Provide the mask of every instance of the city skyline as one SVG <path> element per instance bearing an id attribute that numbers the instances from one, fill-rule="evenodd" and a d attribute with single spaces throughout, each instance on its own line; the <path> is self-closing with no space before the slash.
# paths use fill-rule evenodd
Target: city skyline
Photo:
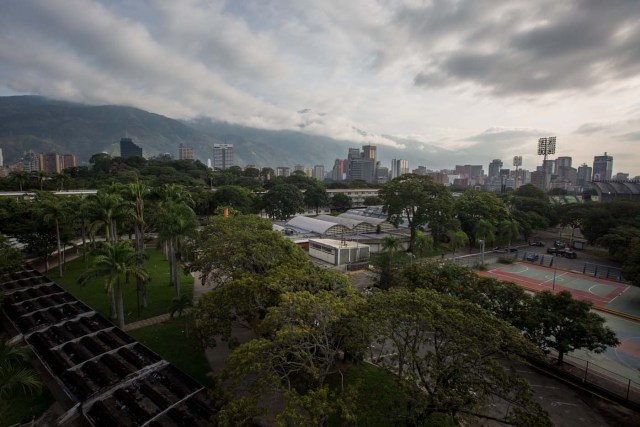
<path id="1" fill-rule="evenodd" d="M 546 135 L 558 136 L 558 154 L 573 157 L 576 164 L 590 163 L 593 155 L 607 151 L 615 156 L 614 171 L 640 175 L 640 57 L 636 52 L 640 44 L 639 11 L 635 2 L 590 0 L 558 2 L 543 0 L 535 2 L 436 1 L 431 3 L 354 1 L 347 4 L 329 1 L 310 6 L 294 2 L 190 2 L 133 4 L 90 0 L 62 0 L 58 2 L 27 0 L 9 3 L 0 17 L 0 95 L 34 94 L 92 104 L 131 105 L 176 118 L 210 117 L 257 128 L 294 130 L 341 139 L 359 145 L 418 146 L 433 163 L 430 167 L 442 169 L 449 153 L 466 153 L 470 160 L 487 153 L 505 160 L 521 154 L 525 167 L 536 165 L 535 140 Z"/>

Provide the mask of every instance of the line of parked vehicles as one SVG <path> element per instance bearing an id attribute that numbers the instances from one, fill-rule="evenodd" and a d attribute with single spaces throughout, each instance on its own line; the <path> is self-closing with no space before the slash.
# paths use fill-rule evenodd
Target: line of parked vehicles
<path id="1" fill-rule="evenodd" d="M 559 240 L 555 240 L 552 246 L 551 246 L 546 249 L 547 254 L 564 257 L 570 259 L 576 259 L 577 255 L 568 244 Z M 512 247 L 511 248 L 500 246 L 498 246 L 493 249 L 493 253 L 500 253 L 517 252 L 519 249 Z M 528 261 L 536 261 L 540 258 L 538 253 L 529 253 L 524 257 Z M 538 241 L 529 241 L 529 246 L 538 247 L 545 247 L 545 243 L 542 241 L 536 240 Z"/>

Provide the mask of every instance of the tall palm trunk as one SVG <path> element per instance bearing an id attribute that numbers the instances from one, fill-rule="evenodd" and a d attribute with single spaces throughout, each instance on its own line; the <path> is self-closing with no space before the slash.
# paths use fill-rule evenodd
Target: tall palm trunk
<path id="1" fill-rule="evenodd" d="M 137 263 L 139 267 L 144 267 L 144 234 L 142 228 L 142 226 L 137 223 L 134 226 L 135 237 L 136 241 L 136 249 L 138 253 L 138 258 Z M 142 300 L 142 305 L 144 308 L 148 308 L 147 294 L 146 289 L 146 285 L 145 281 L 140 278 L 136 278 L 136 283 L 138 295 Z"/>
<path id="2" fill-rule="evenodd" d="M 124 319 L 123 292 L 122 287 L 120 280 L 122 280 L 118 277 L 116 284 L 115 292 L 117 295 L 116 305 L 117 309 L 117 319 L 119 328 L 123 329 L 125 324 Z"/>
<path id="3" fill-rule="evenodd" d="M 62 257 L 63 257 L 61 245 L 61 241 L 59 223 L 57 218 L 55 219 L 56 233 L 57 241 L 58 257 L 59 277 L 63 277 L 63 266 Z"/>
<path id="4" fill-rule="evenodd" d="M 175 280 L 174 278 L 176 297 L 180 298 L 181 293 L 181 280 L 180 261 L 178 253 L 176 252 L 180 250 L 176 237 L 176 239 L 173 256 L 174 262 L 174 268 Z"/>
<path id="5" fill-rule="evenodd" d="M 168 243 L 168 255 L 170 270 L 170 286 L 174 286 L 175 284 L 175 250 L 173 242 L 173 239 L 170 239 Z"/>
<path id="6" fill-rule="evenodd" d="M 81 235 L 82 239 L 83 259 L 85 267 L 85 271 L 88 267 L 88 256 L 86 242 L 86 231 L 84 217 L 81 222 Z"/>

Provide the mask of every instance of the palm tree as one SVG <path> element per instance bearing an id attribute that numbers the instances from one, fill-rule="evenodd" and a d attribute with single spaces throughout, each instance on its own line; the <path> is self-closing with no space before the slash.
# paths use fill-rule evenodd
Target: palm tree
<path id="1" fill-rule="evenodd" d="M 400 247 L 400 243 L 399 239 L 395 236 L 389 235 L 382 239 L 382 249 L 388 253 L 392 254 L 397 251 Z"/>
<path id="2" fill-rule="evenodd" d="M 189 308 L 193 306 L 192 298 L 184 294 L 179 297 L 173 297 L 171 305 L 169 308 L 170 317 L 173 318 L 176 313 L 178 317 L 181 317 L 185 311 Z"/>
<path id="3" fill-rule="evenodd" d="M 85 266 L 85 271 L 88 267 L 89 246 L 87 244 L 87 219 L 89 215 L 89 200 L 85 198 L 80 198 L 75 196 L 68 199 L 69 210 L 72 216 L 72 220 L 77 224 L 79 224 L 81 233 L 82 245 L 80 251 L 82 251 L 83 259 Z"/>
<path id="4" fill-rule="evenodd" d="M 61 240 L 60 225 L 68 220 L 68 212 L 65 203 L 61 200 L 54 198 L 47 198 L 42 204 L 40 208 L 43 215 L 43 220 L 47 222 L 52 222 L 55 224 L 57 244 L 58 256 L 59 277 L 63 277 L 63 250 Z"/>
<path id="5" fill-rule="evenodd" d="M 38 183 L 38 185 L 41 192 L 43 189 L 44 182 L 47 178 L 48 176 L 47 172 L 43 170 L 40 170 L 32 172 L 32 176 L 35 178 Z"/>
<path id="6" fill-rule="evenodd" d="M 467 235 L 464 231 L 460 230 L 456 231 L 452 230 L 448 232 L 449 242 L 449 247 L 452 251 L 452 255 L 456 255 L 455 254 L 456 249 L 465 246 L 468 242 L 469 239 Z"/>
<path id="7" fill-rule="evenodd" d="M 59 191 L 64 191 L 64 189 L 65 183 L 69 182 L 69 177 L 64 171 L 60 171 L 62 172 L 56 174 L 55 177 L 55 181 L 57 182 Z"/>
<path id="8" fill-rule="evenodd" d="M 477 223 L 474 228 L 474 236 L 477 242 L 479 240 L 484 240 L 487 244 L 491 244 L 495 239 L 495 226 L 488 220 L 484 219 L 480 219 Z"/>
<path id="9" fill-rule="evenodd" d="M 120 328 L 124 328 L 123 285 L 128 282 L 128 278 L 132 276 L 147 281 L 149 278 L 149 274 L 145 269 L 138 266 L 137 258 L 138 256 L 130 241 L 125 240 L 112 243 L 105 242 L 96 250 L 96 254 L 93 261 L 93 267 L 81 275 L 77 282 L 84 285 L 90 280 L 97 277 L 104 277 L 105 288 L 116 296 L 116 319 Z"/>
<path id="10" fill-rule="evenodd" d="M 23 192 L 23 186 L 28 182 L 29 176 L 27 172 L 23 171 L 18 171 L 14 172 L 11 172 L 10 177 L 11 175 L 11 180 L 17 183 L 19 187 L 19 191 Z"/>
<path id="11" fill-rule="evenodd" d="M 433 237 L 424 233 L 424 232 L 417 230 L 416 232 L 416 236 L 414 240 L 414 244 L 413 246 L 418 252 L 421 257 L 424 256 L 424 252 L 433 249 L 434 243 Z"/>
<path id="12" fill-rule="evenodd" d="M 198 225 L 195 214 L 189 206 L 172 202 L 167 202 L 163 204 L 156 220 L 156 227 L 158 234 L 158 243 L 167 247 L 170 272 L 170 285 L 175 287 L 176 296 L 180 297 L 181 273 L 180 266 L 182 259 L 183 249 L 188 238 L 194 236 Z"/>
<path id="13" fill-rule="evenodd" d="M 28 347 L 10 345 L 4 341 L 0 341 L 0 420 L 3 420 L 5 413 L 8 409 L 6 403 L 9 399 L 17 394 L 25 394 L 36 393 L 42 389 L 42 382 L 38 373 L 29 366 L 28 362 L 30 354 Z"/>
<path id="14" fill-rule="evenodd" d="M 146 225 L 144 217 L 144 202 L 145 196 L 149 195 L 151 191 L 148 185 L 141 182 L 135 182 L 127 185 L 125 194 L 128 199 L 134 203 L 133 215 L 134 223 L 135 245 L 137 251 L 139 255 L 138 261 L 140 267 L 144 267 L 144 249 L 145 227 Z M 137 280 L 137 288 L 138 296 L 142 298 L 142 303 L 145 308 L 148 306 L 145 282 Z"/>
<path id="15" fill-rule="evenodd" d="M 104 227 L 105 239 L 108 242 L 114 242 L 117 238 L 117 233 L 115 225 L 116 218 L 120 215 L 124 208 L 124 201 L 120 195 L 107 192 L 100 190 L 97 194 L 88 197 L 89 205 L 89 209 L 94 219 L 90 226 L 94 233 L 100 227 Z"/>
<path id="16" fill-rule="evenodd" d="M 520 235 L 520 227 L 519 223 L 515 220 L 507 220 L 500 221 L 499 228 L 499 232 L 502 238 L 508 241 L 508 249 L 510 254 L 511 244 L 513 239 L 517 239 Z"/>

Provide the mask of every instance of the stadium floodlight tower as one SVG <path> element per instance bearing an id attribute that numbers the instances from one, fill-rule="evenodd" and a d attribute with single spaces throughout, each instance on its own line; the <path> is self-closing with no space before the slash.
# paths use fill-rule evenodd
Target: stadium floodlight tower
<path id="1" fill-rule="evenodd" d="M 544 156 L 543 161 L 544 183 L 544 191 L 546 192 L 548 187 L 547 180 L 547 172 L 546 168 L 547 162 L 547 156 L 550 154 L 555 154 L 556 144 L 556 136 L 552 137 L 540 138 L 538 142 L 538 155 Z"/>
<path id="2" fill-rule="evenodd" d="M 518 167 L 522 167 L 522 156 L 514 156 L 513 159 L 513 165 L 515 168 L 515 180 L 514 189 L 518 189 Z"/>

